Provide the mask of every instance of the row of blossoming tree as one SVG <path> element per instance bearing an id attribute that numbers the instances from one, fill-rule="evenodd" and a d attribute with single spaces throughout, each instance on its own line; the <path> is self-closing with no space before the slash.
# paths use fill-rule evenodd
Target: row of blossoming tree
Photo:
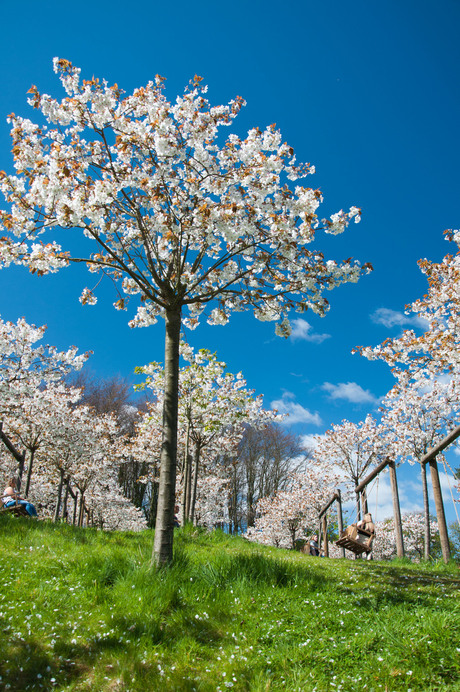
<path id="1" fill-rule="evenodd" d="M 25 450 L 23 461 L 20 465 L 3 444 L 0 455 L 2 476 L 19 474 L 23 493 L 32 495 L 44 515 L 58 517 L 62 506 L 64 484 L 79 501 L 79 520 L 82 521 L 83 507 L 91 512 L 96 521 L 108 528 L 140 528 L 146 525 L 141 512 L 123 497 L 117 482 L 118 465 L 120 461 L 119 436 L 115 419 L 110 415 L 95 415 L 90 407 L 79 404 L 81 390 L 66 385 L 63 378 L 73 371 L 81 369 L 89 354 L 78 355 L 75 347 L 60 353 L 55 348 L 39 344 L 44 335 L 44 327 L 37 328 L 20 319 L 16 324 L 0 321 L 0 418 L 4 433 L 17 449 Z"/>
<path id="2" fill-rule="evenodd" d="M 332 427 L 316 440 L 313 469 L 301 479 L 294 477 L 290 490 L 259 502 L 256 526 L 247 533 L 249 538 L 278 545 L 293 546 L 296 538 L 304 538 L 318 527 L 317 517 L 324 500 L 332 495 L 339 479 L 352 496 L 354 491 L 372 468 L 385 458 L 420 466 L 424 511 L 403 516 L 403 531 L 408 552 L 428 558 L 438 522 L 430 518 L 429 496 L 426 470 L 427 454 L 452 432 L 458 433 L 460 403 L 460 254 L 448 254 L 439 264 L 423 260 L 418 263 L 428 280 L 428 293 L 406 308 L 408 315 L 417 317 L 422 331 L 407 330 L 398 338 L 387 340 L 379 346 L 358 349 L 369 360 L 382 359 L 392 367 L 395 384 L 381 402 L 379 417 L 369 415 L 359 424 L 346 421 Z M 443 556 L 448 559 L 449 547 L 436 459 L 429 460 Z M 375 555 L 388 557 L 394 553 L 395 547 L 393 520 L 377 524 L 378 534 L 375 544 Z M 447 232 L 448 239 L 459 247 L 460 231 Z M 438 458 L 445 460 L 441 453 Z"/>

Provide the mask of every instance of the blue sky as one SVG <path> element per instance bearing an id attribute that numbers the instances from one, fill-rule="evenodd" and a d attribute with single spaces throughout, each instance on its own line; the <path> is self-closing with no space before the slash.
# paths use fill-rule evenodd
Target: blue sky
<path id="1" fill-rule="evenodd" d="M 73 4 L 26 0 L 20 3 L 0 3 L 0 168 L 11 168 L 9 129 L 5 116 L 12 111 L 33 118 L 35 114 L 26 102 L 26 91 L 35 83 L 41 91 L 61 96 L 60 85 L 52 70 L 52 57 L 64 57 L 81 67 L 84 78 L 95 76 L 117 83 L 127 92 L 160 74 L 167 78 L 167 95 L 173 99 L 196 73 L 209 85 L 209 100 L 217 106 L 240 94 L 248 103 L 235 124 L 239 133 L 275 122 L 300 161 L 314 163 L 317 173 L 308 182 L 324 192 L 321 217 L 353 205 L 363 208 L 362 222 L 338 237 L 318 236 L 316 247 L 337 260 L 351 256 L 374 265 L 374 274 L 330 293 L 331 310 L 324 319 L 306 314 L 288 341 L 275 337 L 273 324 L 257 322 L 250 313 L 235 315 L 226 327 L 202 326 L 188 335 L 192 345 L 213 350 L 232 372 L 243 371 L 250 387 L 263 394 L 266 406 L 274 402 L 297 415 L 292 429 L 304 436 L 319 433 L 345 418 L 358 422 L 374 409 L 393 382 L 388 367 L 350 354 L 357 345 L 377 344 L 405 327 L 401 314 L 405 305 L 423 294 L 427 285 L 416 264 L 420 257 L 438 261 L 450 250 L 442 231 L 459 225 L 458 203 L 460 147 L 459 136 L 460 3 L 456 0 L 388 0 L 384 2 L 329 0 L 301 0 L 217 3 L 206 0 L 169 3 L 141 0 L 129 6 L 116 0 Z M 130 331 L 126 313 L 115 312 L 109 286 L 94 307 L 81 307 L 77 297 L 89 281 L 84 269 L 73 267 L 55 276 L 39 279 L 18 268 L 0 271 L 0 316 L 11 321 L 22 315 L 31 323 L 48 325 L 47 341 L 62 348 L 75 343 L 82 351 L 92 349 L 91 368 L 102 376 L 119 373 L 130 378 L 135 366 L 163 358 L 163 325 Z M 415 468 L 403 471 L 408 490 L 407 508 L 418 501 L 409 484 L 418 482 Z"/>

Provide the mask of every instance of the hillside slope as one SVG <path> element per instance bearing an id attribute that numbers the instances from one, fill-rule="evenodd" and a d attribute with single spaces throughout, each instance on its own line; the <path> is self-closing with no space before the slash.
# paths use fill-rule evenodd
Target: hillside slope
<path id="1" fill-rule="evenodd" d="M 255 545 L 220 532 L 206 533 L 192 528 L 176 531 L 174 566 L 155 573 L 149 565 L 154 535 L 149 531 L 140 534 L 112 533 L 0 516 L 0 689 L 9 690 L 179 691 L 216 692 L 232 689 L 236 691 L 312 690 L 460 690 L 460 573 L 456 565 L 414 565 L 402 562 L 385 563 L 314 558 Z"/>

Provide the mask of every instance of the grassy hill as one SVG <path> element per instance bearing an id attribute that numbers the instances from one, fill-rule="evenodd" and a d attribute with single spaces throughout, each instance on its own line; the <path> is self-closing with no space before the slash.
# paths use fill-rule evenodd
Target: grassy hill
<path id="1" fill-rule="evenodd" d="M 109 533 L 0 515 L 0 690 L 163 691 L 223 692 L 230 689 L 235 691 L 412 690 L 460 690 L 460 572 L 455 564 L 415 565 L 397 561 L 389 563 L 322 559 L 254 545 L 219 532 L 209 534 L 192 528 L 176 531 L 174 567 L 154 572 L 149 566 L 154 534 Z"/>

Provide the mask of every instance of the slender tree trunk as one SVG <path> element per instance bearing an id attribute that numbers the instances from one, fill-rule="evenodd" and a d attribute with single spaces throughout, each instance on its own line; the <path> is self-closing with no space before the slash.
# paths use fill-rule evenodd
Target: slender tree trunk
<path id="1" fill-rule="evenodd" d="M 82 492 L 81 491 L 80 498 L 79 514 L 78 519 L 78 526 L 81 527 L 83 526 L 84 510 L 84 493 Z"/>
<path id="2" fill-rule="evenodd" d="M 186 442 L 184 460 L 183 487 L 181 506 L 181 525 L 184 526 L 188 519 L 188 515 L 190 503 L 189 497 L 190 487 L 189 478 L 191 470 L 190 466 L 191 466 L 189 453 L 190 431 L 190 422 L 188 419 L 187 425 Z"/>
<path id="3" fill-rule="evenodd" d="M 429 500 L 427 477 L 426 464 L 421 464 L 421 468 L 422 490 L 423 494 L 424 516 L 424 559 L 429 560 L 430 556 L 430 523 Z"/>
<path id="4" fill-rule="evenodd" d="M 187 462 L 188 466 L 187 485 L 187 500 L 185 509 L 186 519 L 190 523 L 191 504 L 192 486 L 192 459 L 190 453 L 188 453 L 188 457 Z"/>
<path id="5" fill-rule="evenodd" d="M 163 415 L 163 439 L 161 453 L 159 491 L 153 554 L 153 561 L 158 566 L 170 563 L 173 558 L 173 545 L 176 469 L 177 441 L 178 411 L 179 359 L 179 349 L 181 322 L 180 308 L 167 310 L 165 316 L 166 333 L 165 338 L 165 385 Z"/>
<path id="6" fill-rule="evenodd" d="M 74 500 L 73 519 L 73 525 L 76 525 L 77 505 L 78 503 L 78 491 L 75 491 Z"/>
<path id="7" fill-rule="evenodd" d="M 190 520 L 193 524 L 195 520 L 195 511 L 197 492 L 197 486 L 199 466 L 200 457 L 201 449 L 201 444 L 198 440 L 195 447 L 195 453 L 193 475 L 193 484 L 191 501 L 190 514 Z"/>
<path id="8" fill-rule="evenodd" d="M 25 458 L 26 453 L 25 451 L 19 456 L 18 463 L 18 472 L 17 487 L 17 491 L 19 492 L 21 488 L 23 473 L 24 472 Z"/>
<path id="9" fill-rule="evenodd" d="M 63 505 L 63 511 L 62 516 L 65 521 L 67 521 L 68 517 L 68 510 L 67 505 L 68 501 L 69 487 L 70 480 L 68 477 L 65 482 L 65 491 Z"/>
<path id="10" fill-rule="evenodd" d="M 445 515 L 441 488 L 437 462 L 435 458 L 429 461 L 432 484 L 437 517 L 443 559 L 446 564 L 449 562 L 450 556 L 450 551 L 447 527 Z"/>
<path id="11" fill-rule="evenodd" d="M 31 479 L 33 464 L 35 452 L 35 448 L 34 446 L 31 450 L 29 463 L 26 482 L 25 491 L 24 493 L 27 498 L 28 495 Z"/>
<path id="12" fill-rule="evenodd" d="M 56 507 L 54 517 L 54 522 L 57 522 L 59 517 L 60 511 L 62 493 L 62 489 L 64 480 L 64 471 L 60 469 L 60 480 L 58 488 L 58 493 Z"/>

